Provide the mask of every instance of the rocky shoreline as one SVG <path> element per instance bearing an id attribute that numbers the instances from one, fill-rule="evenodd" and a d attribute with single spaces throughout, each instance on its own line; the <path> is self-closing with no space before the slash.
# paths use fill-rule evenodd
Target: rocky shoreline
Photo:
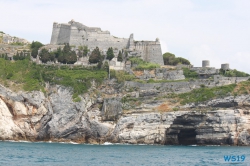
<path id="1" fill-rule="evenodd" d="M 250 146 L 250 95 L 244 95 L 235 97 L 229 96 L 222 99 L 216 99 L 200 104 L 190 104 L 183 106 L 180 111 L 160 112 L 152 108 L 159 105 L 156 101 L 150 105 L 146 103 L 142 107 L 135 109 L 124 110 L 121 100 L 118 95 L 104 98 L 100 97 L 97 93 L 87 93 L 81 96 L 81 102 L 73 102 L 72 94 L 69 88 L 58 86 L 54 86 L 45 94 L 39 91 L 25 92 L 16 93 L 0 85 L 0 140 L 7 140 L 44 141 L 86 143 L 97 144 L 106 142 L 117 143 L 140 144 L 183 145 L 190 145 L 194 144 L 201 145 L 225 145 Z M 207 108 L 205 112 L 203 108 Z"/>

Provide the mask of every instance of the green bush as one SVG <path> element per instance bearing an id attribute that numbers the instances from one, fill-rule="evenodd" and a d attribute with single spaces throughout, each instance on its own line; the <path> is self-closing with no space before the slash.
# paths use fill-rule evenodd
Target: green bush
<path id="1" fill-rule="evenodd" d="M 25 43 L 17 42 L 13 42 L 15 43 L 11 43 L 10 45 L 19 46 L 23 46 L 24 44 Z"/>
<path id="2" fill-rule="evenodd" d="M 0 79 L 3 81 L 10 80 L 18 84 L 21 84 L 24 90 L 28 91 L 37 90 L 43 90 L 44 88 L 45 82 L 49 82 L 51 84 L 63 85 L 67 87 L 72 87 L 74 95 L 78 95 L 75 98 L 79 95 L 87 91 L 91 86 L 91 81 L 94 80 L 99 85 L 103 80 L 107 78 L 107 70 L 96 70 L 84 68 L 75 67 L 71 69 L 67 66 L 63 66 L 60 68 L 52 66 L 37 65 L 34 63 L 32 63 L 27 59 L 21 61 L 17 61 L 13 62 L 0 58 L 0 66 L 2 66 L 0 69 Z"/>
<path id="3" fill-rule="evenodd" d="M 183 69 L 183 73 L 186 79 L 187 78 L 197 78 L 198 76 L 198 74 L 194 71 L 189 70 L 191 69 L 185 68 L 181 68 Z"/>
<path id="4" fill-rule="evenodd" d="M 236 84 L 232 84 L 230 85 L 223 86 L 219 87 L 209 88 L 204 87 L 199 89 L 195 89 L 190 92 L 185 93 L 181 94 L 178 95 L 178 96 L 181 100 L 181 104 L 191 103 L 195 103 L 209 100 L 215 98 L 228 96 L 226 95 L 233 95 L 233 91 L 236 86 Z"/>
<path id="5" fill-rule="evenodd" d="M 107 53 L 105 54 L 107 54 L 106 58 L 109 60 L 112 60 L 114 57 L 113 48 L 111 46 L 109 49 L 108 47 Z"/>
<path id="6" fill-rule="evenodd" d="M 175 57 L 175 55 L 171 53 L 167 52 L 163 54 L 164 65 L 174 65 L 181 64 L 190 65 L 190 63 L 187 59 L 180 57 Z"/>
<path id="7" fill-rule="evenodd" d="M 102 58 L 100 51 L 98 47 L 96 47 L 92 52 L 89 58 L 89 62 L 92 63 L 97 63 L 103 60 L 103 56 Z"/>
<path id="8" fill-rule="evenodd" d="M 159 64 L 152 63 L 144 61 L 142 59 L 135 57 L 130 58 L 128 59 L 130 60 L 132 64 L 137 64 L 137 68 L 136 66 L 135 70 L 151 70 L 157 68 L 161 67 L 160 66 Z"/>
<path id="9" fill-rule="evenodd" d="M 38 56 L 38 51 L 40 47 L 45 46 L 43 44 L 37 41 L 34 42 L 33 40 L 30 46 L 31 50 L 31 56 L 34 58 L 36 58 L 37 54 Z"/>
<path id="10" fill-rule="evenodd" d="M 222 75 L 226 77 L 245 77 L 250 76 L 248 73 L 242 72 L 235 69 L 233 70 L 226 70 L 220 69 L 220 75 Z"/>
<path id="11" fill-rule="evenodd" d="M 117 79 L 117 82 L 120 83 L 126 81 L 131 81 L 135 79 L 135 76 L 134 75 L 130 75 L 130 74 L 124 71 L 120 71 L 110 70 L 110 77 L 113 78 Z"/>

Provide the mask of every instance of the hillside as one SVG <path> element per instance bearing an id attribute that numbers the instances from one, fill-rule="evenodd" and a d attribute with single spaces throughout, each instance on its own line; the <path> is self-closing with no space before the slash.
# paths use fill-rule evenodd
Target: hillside
<path id="1" fill-rule="evenodd" d="M 217 145 L 250 145 L 250 87 L 249 74 L 229 69 L 216 69 L 212 67 L 192 67 L 190 63 L 164 66 L 144 61 L 137 57 L 126 57 L 126 67 L 122 70 L 109 70 L 109 64 L 104 58 L 95 65 L 52 64 L 37 64 L 31 61 L 30 53 L 36 55 L 42 45 L 38 42 L 32 42 L 31 46 L 27 44 L 27 50 L 25 56 L 10 60 L 5 55 L 0 57 L 0 140 L 54 141 L 88 143 L 101 143 L 106 142 L 140 144 L 182 144 L 186 145 L 195 144 L 206 145 L 210 144 Z M 171 53 L 167 62 L 178 63 L 185 60 L 179 57 L 175 58 Z M 54 54 L 47 51 L 44 55 Z M 67 50 L 70 52 L 70 45 Z"/>

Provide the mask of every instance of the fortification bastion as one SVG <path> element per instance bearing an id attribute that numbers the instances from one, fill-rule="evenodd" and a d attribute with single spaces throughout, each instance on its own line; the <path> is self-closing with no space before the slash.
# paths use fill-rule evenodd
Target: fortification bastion
<path id="1" fill-rule="evenodd" d="M 106 51 L 110 46 L 119 50 L 125 50 L 129 52 L 133 52 L 135 56 L 141 57 L 145 61 L 156 63 L 164 66 L 160 42 L 158 38 L 154 41 L 134 41 L 134 37 L 132 33 L 129 38 L 118 38 L 111 35 L 109 31 L 103 31 L 98 27 L 89 27 L 82 24 L 73 20 L 72 20 L 67 23 L 62 23 L 60 24 L 56 22 L 53 23 L 53 28 L 52 33 L 51 40 L 50 44 L 54 45 L 58 45 L 66 43 L 69 43 L 69 45 L 80 46 L 88 46 L 89 49 L 93 49 L 98 46 L 100 50 Z"/>

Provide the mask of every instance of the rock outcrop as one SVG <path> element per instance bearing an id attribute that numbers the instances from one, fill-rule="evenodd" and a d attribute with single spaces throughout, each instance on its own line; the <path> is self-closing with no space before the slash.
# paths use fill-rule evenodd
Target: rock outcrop
<path id="1" fill-rule="evenodd" d="M 192 103 L 179 108 L 186 111 L 159 112 L 155 108 L 163 103 L 159 100 L 153 101 L 147 97 L 147 93 L 138 95 L 134 94 L 135 97 L 145 97 L 140 101 L 135 100 L 134 102 L 143 102 L 139 105 L 134 107 L 128 107 L 122 103 L 119 97 L 111 97 L 110 88 L 102 86 L 101 92 L 107 96 L 99 96 L 92 92 L 87 93 L 81 96 L 81 102 L 73 102 L 71 89 L 60 86 L 55 86 L 45 95 L 41 92 L 36 91 L 15 93 L 1 86 L 0 87 L 0 139 L 3 140 L 19 139 L 33 141 L 74 141 L 82 143 L 99 143 L 107 141 L 119 143 L 126 143 L 137 144 L 141 143 L 148 144 L 192 144 L 241 145 L 250 145 L 250 111 L 249 107 L 250 95 L 244 95 L 235 97 L 231 96 L 202 103 Z M 121 87 L 113 85 L 113 91 L 119 92 L 115 89 Z M 127 95 L 132 95 L 133 92 L 128 92 Z"/>

